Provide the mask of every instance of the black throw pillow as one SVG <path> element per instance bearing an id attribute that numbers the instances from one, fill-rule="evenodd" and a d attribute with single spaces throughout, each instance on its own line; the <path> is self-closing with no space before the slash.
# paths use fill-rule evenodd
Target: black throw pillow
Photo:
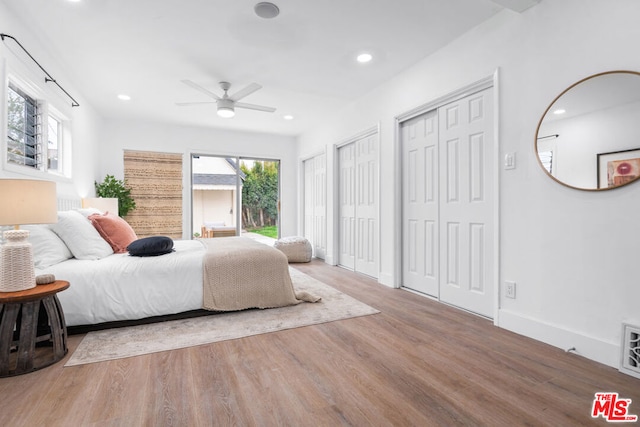
<path id="1" fill-rule="evenodd" d="M 153 236 L 151 237 L 142 238 L 134 241 L 127 246 L 127 249 L 130 255 L 135 256 L 157 256 L 173 252 L 174 241 L 169 237 L 165 236 Z"/>

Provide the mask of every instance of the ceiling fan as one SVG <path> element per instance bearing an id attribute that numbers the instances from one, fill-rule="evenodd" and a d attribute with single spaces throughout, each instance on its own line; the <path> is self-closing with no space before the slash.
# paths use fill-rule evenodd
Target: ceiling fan
<path id="1" fill-rule="evenodd" d="M 228 82 L 218 82 L 224 93 L 222 97 L 197 84 L 189 80 L 182 80 L 183 83 L 215 99 L 215 101 L 201 102 L 197 102 L 175 103 L 179 106 L 188 106 L 217 103 L 217 113 L 220 117 L 227 118 L 232 118 L 235 114 L 235 108 L 242 108 L 268 112 L 275 112 L 276 108 L 246 103 L 238 102 L 241 99 L 249 95 L 262 88 L 262 86 L 256 83 L 252 83 L 232 95 L 228 95 L 228 91 L 232 85 Z"/>

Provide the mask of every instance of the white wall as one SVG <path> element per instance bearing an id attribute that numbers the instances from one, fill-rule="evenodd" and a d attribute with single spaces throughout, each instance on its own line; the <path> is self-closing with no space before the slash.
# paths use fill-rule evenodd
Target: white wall
<path id="1" fill-rule="evenodd" d="M 232 131 L 226 131 L 208 128 L 188 127 L 157 123 L 119 120 L 107 120 L 99 154 L 100 160 L 99 175 L 103 176 L 110 174 L 121 180 L 124 176 L 123 154 L 125 150 L 153 151 L 183 154 L 183 237 L 189 238 L 191 212 L 190 171 L 190 157 L 192 153 L 226 156 L 240 156 L 281 160 L 281 236 L 295 235 L 297 228 L 296 205 L 297 201 L 297 146 L 293 137 L 280 136 Z"/>
<path id="2" fill-rule="evenodd" d="M 69 64 L 61 64 L 40 39 L 2 3 L 0 3 L 0 31 L 17 39 L 31 54 L 79 103 L 80 107 L 71 107 L 71 100 L 65 96 L 63 92 L 52 83 L 44 83 L 45 74 L 22 51 L 14 41 L 8 38 L 0 46 L 0 104 L 0 130 L 6 136 L 6 80 L 9 75 L 16 76 L 29 85 L 39 98 L 45 98 L 68 120 L 67 124 L 71 131 L 72 159 L 65 159 L 71 162 L 71 179 L 56 176 L 49 174 L 35 174 L 26 167 L 23 172 L 18 168 L 0 168 L 0 178 L 22 178 L 56 180 L 58 196 L 64 198 L 76 198 L 95 194 L 93 185 L 98 159 L 97 150 L 103 123 L 101 118 L 73 85 L 74 78 Z M 6 150 L 4 142 L 0 146 Z"/>
<path id="3" fill-rule="evenodd" d="M 236 203 L 234 190 L 195 190 L 193 194 L 193 233 L 201 233 L 202 227 L 211 222 L 215 222 L 222 223 L 226 226 L 235 227 L 236 223 L 235 219 L 236 215 L 235 209 Z"/>
<path id="4" fill-rule="evenodd" d="M 399 177 L 396 162 L 398 143 L 395 137 L 395 117 L 416 107 L 490 75 L 499 68 L 499 120 L 500 166 L 503 153 L 516 153 L 516 170 L 500 170 L 500 283 L 510 279 L 518 284 L 516 300 L 501 298 L 496 324 L 565 349 L 575 347 L 577 353 L 612 366 L 618 366 L 622 321 L 640 325 L 640 286 L 633 266 L 639 257 L 640 222 L 635 214 L 640 208 L 640 183 L 610 191 L 595 193 L 570 189 L 551 180 L 537 164 L 534 147 L 535 132 L 540 117 L 552 100 L 569 85 L 591 74 L 614 69 L 640 70 L 640 57 L 635 54 L 640 40 L 637 18 L 640 14 L 640 2 L 632 0 L 546 0 L 521 14 L 506 10 L 339 112 L 330 120 L 299 138 L 301 159 L 325 149 L 332 153 L 333 145 L 379 122 L 381 147 L 381 177 Z M 381 206 L 381 283 L 397 286 L 401 264 L 397 263 L 395 255 L 400 248 L 394 247 L 400 223 L 394 206 L 396 183 L 391 179 L 382 179 L 380 200 L 391 201 Z M 333 197 L 333 162 L 329 155 L 328 170 L 329 204 Z M 333 220 L 328 218 L 328 226 L 333 227 Z"/>

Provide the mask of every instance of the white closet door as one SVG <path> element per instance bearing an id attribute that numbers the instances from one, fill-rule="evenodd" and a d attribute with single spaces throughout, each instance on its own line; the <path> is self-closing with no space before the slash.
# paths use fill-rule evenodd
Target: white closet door
<path id="1" fill-rule="evenodd" d="M 356 205 L 355 212 L 357 229 L 355 234 L 356 248 L 355 271 L 363 273 L 374 277 L 378 277 L 378 256 L 377 252 L 378 238 L 378 148 L 377 141 L 379 137 L 375 134 L 359 140 L 355 142 L 356 154 L 355 160 L 357 173 L 356 182 Z"/>
<path id="2" fill-rule="evenodd" d="M 313 207 L 314 216 L 313 227 L 313 234 L 314 238 L 312 243 L 314 250 L 314 255 L 318 258 L 324 259 L 326 254 L 326 200 L 327 196 L 326 187 L 326 155 L 322 154 L 314 157 L 314 167 L 313 180 L 314 184 Z"/>
<path id="3" fill-rule="evenodd" d="M 437 109 L 420 116 L 403 123 L 401 129 L 401 135 L 403 158 L 402 182 L 403 194 L 403 211 L 402 228 L 403 250 L 403 286 L 436 297 L 439 293 L 438 270 L 439 265 L 438 214 L 438 123 Z"/>
<path id="4" fill-rule="evenodd" d="M 379 263 L 378 243 L 379 239 L 378 162 L 378 134 L 374 133 L 342 146 L 338 149 L 339 189 L 339 265 L 373 277 L 378 277 Z"/>
<path id="5" fill-rule="evenodd" d="M 312 243 L 314 256 L 318 258 L 324 259 L 326 252 L 326 155 L 322 154 L 303 162 L 304 174 L 304 236 Z"/>
<path id="6" fill-rule="evenodd" d="M 493 317 L 493 271 L 494 239 L 493 209 L 494 205 L 493 182 L 494 165 L 493 150 L 493 92 L 491 88 L 439 108 L 440 210 L 440 237 L 441 241 L 440 280 L 440 300 L 488 317 Z"/>
<path id="7" fill-rule="evenodd" d="M 315 217 L 314 213 L 315 183 L 315 162 L 314 158 L 305 160 L 303 163 L 304 173 L 304 202 L 303 204 L 304 212 L 303 216 L 304 220 L 304 237 L 308 239 L 313 244 L 315 239 L 314 232 Z"/>
<path id="8" fill-rule="evenodd" d="M 342 266 L 351 269 L 355 269 L 355 244 L 356 230 L 355 223 L 356 215 L 355 211 L 356 205 L 356 157 L 355 142 L 350 144 L 340 147 L 338 151 L 339 163 L 339 256 L 338 264 Z"/>
<path id="9" fill-rule="evenodd" d="M 404 122 L 401 126 L 403 208 L 402 219 L 402 275 L 403 286 L 438 298 L 442 301 L 488 317 L 493 317 L 494 261 L 495 246 L 494 237 L 494 211 L 493 176 L 495 169 L 493 145 L 493 89 L 489 88 Z"/>

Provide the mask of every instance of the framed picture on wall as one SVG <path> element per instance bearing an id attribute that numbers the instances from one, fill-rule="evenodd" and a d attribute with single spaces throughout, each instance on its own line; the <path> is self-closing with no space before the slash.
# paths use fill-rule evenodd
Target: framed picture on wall
<path id="1" fill-rule="evenodd" d="M 608 188 L 617 187 L 640 178 L 640 148 L 613 152 L 601 153 L 597 154 L 597 162 L 598 188 Z"/>

